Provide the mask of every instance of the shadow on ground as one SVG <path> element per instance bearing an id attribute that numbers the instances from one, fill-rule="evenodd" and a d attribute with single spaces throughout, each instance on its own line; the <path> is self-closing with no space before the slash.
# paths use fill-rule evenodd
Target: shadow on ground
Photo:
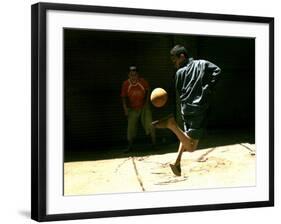
<path id="1" fill-rule="evenodd" d="M 65 150 L 64 162 L 89 161 L 110 159 L 114 158 L 137 157 L 168 153 L 177 151 L 178 145 L 178 141 L 169 141 L 165 143 L 159 143 L 153 147 L 149 144 L 140 144 L 135 145 L 132 152 L 126 153 L 126 146 L 117 146 L 113 148 L 95 149 L 91 149 L 79 151 L 79 149 L 70 151 Z M 199 143 L 198 150 L 203 149 L 235 144 L 248 143 L 254 144 L 255 140 L 254 131 L 246 130 L 215 130 L 209 131 Z"/>

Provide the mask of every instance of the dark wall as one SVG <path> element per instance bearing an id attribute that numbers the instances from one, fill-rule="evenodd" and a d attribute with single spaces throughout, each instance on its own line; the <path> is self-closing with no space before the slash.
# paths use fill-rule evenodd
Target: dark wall
<path id="1" fill-rule="evenodd" d="M 198 40 L 198 54 L 201 58 L 205 58 L 215 63 L 221 67 L 222 71 L 222 77 L 217 87 L 217 91 L 214 93 L 212 112 L 210 118 L 209 124 L 213 126 L 234 127 L 253 127 L 255 122 L 255 44 L 254 39 L 238 38 L 223 38 L 200 37 Z"/>
<path id="2" fill-rule="evenodd" d="M 157 34 L 133 33 L 64 29 L 64 71 L 65 143 L 66 149 L 87 148 L 99 148 L 126 143 L 126 118 L 123 113 L 120 96 L 121 83 L 127 78 L 128 67 L 132 64 L 136 64 L 140 70 L 140 74 L 149 82 L 152 88 L 161 87 L 169 90 L 169 95 L 172 99 L 173 84 L 171 81 L 175 71 L 170 61 L 169 50 L 176 44 L 183 44 L 188 48 L 192 56 L 212 61 L 223 69 L 222 78 L 217 87 L 210 116 L 209 128 L 253 127 L 254 123 L 254 46 L 254 40 L 237 38 L 226 38 Z M 152 107 L 154 120 L 174 110 L 171 98 L 166 107 L 159 109 Z M 157 136 L 171 136 L 170 132 L 166 130 L 159 130 Z M 146 139 L 140 127 L 138 139 Z"/>

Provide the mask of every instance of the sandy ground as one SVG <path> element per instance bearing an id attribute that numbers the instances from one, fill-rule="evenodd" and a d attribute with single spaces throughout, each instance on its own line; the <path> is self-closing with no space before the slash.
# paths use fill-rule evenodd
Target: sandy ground
<path id="1" fill-rule="evenodd" d="M 256 164 L 255 145 L 247 143 L 238 143 L 234 144 L 201 149 L 192 153 L 184 152 L 182 159 L 182 174 L 179 178 L 173 174 L 170 169 L 169 164 L 174 161 L 176 157 L 177 145 L 160 146 L 160 148 L 155 150 L 156 153 L 128 155 L 121 151 L 112 153 L 112 158 L 101 159 L 95 160 L 67 162 L 64 163 L 64 195 L 85 195 L 110 193 L 133 192 L 154 191 L 188 189 L 211 188 L 248 186 L 254 186 L 256 182 Z"/>

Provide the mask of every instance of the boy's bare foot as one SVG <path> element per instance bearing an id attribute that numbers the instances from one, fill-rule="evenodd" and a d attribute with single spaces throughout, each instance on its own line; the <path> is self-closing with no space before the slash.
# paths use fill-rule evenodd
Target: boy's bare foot
<path id="1" fill-rule="evenodd" d="M 175 121 L 175 117 L 174 119 L 173 114 L 169 114 L 169 115 L 163 118 L 152 122 L 152 125 L 156 128 L 168 128 L 172 125 L 176 123 Z"/>
<path id="2" fill-rule="evenodd" d="M 169 164 L 172 171 L 176 176 L 181 176 L 181 169 L 180 165 Z"/>

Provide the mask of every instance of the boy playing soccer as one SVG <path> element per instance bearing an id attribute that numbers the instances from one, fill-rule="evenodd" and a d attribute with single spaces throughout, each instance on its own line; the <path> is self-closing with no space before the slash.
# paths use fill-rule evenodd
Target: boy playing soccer
<path id="1" fill-rule="evenodd" d="M 152 125 L 157 128 L 168 128 L 176 135 L 180 142 L 177 157 L 174 163 L 170 165 L 172 172 L 179 177 L 181 174 L 181 166 L 180 164 L 182 155 L 184 151 L 192 152 L 197 149 L 198 144 L 206 126 L 207 114 L 207 110 L 210 104 L 210 97 L 220 74 L 221 70 L 217 65 L 205 60 L 194 60 L 188 56 L 187 50 L 182 45 L 175 45 L 170 52 L 172 61 L 177 70 L 175 77 L 175 88 L 178 93 L 180 102 L 181 112 L 184 127 L 184 131 L 178 126 L 172 114 L 163 119 L 152 122 Z"/>

